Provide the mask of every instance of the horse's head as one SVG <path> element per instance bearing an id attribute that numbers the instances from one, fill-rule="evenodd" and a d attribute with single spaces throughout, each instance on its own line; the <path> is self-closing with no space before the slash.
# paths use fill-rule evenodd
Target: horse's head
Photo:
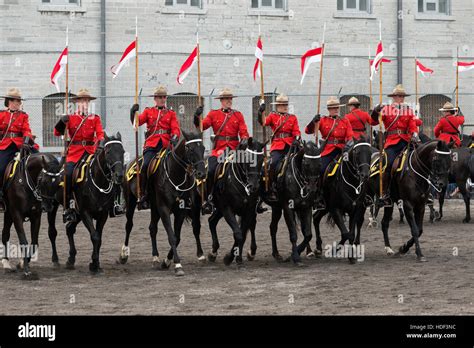
<path id="1" fill-rule="evenodd" d="M 244 157 L 246 163 L 241 167 L 245 168 L 247 179 L 247 187 L 252 194 L 258 191 L 260 182 L 261 170 L 263 164 L 264 156 L 264 149 L 267 143 L 262 143 L 251 137 L 249 137 L 246 146 L 239 146 L 236 150 L 245 151 L 246 155 Z"/>
<path id="2" fill-rule="evenodd" d="M 304 142 L 302 150 L 303 154 L 301 161 L 301 171 L 303 175 L 307 181 L 307 186 L 314 189 L 317 187 L 317 182 L 320 176 L 321 168 L 321 157 L 320 150 L 314 142 L 310 141 L 308 142 Z"/>
<path id="3" fill-rule="evenodd" d="M 449 173 L 450 168 L 452 159 L 451 156 L 451 151 L 449 145 L 442 141 L 437 141 L 436 146 L 432 152 L 431 152 L 429 161 L 431 164 L 431 173 L 433 185 L 435 185 L 438 189 L 442 189 L 448 185 Z"/>
<path id="4" fill-rule="evenodd" d="M 60 186 L 59 186 L 62 180 L 62 176 L 61 167 L 58 161 L 54 156 L 42 154 L 40 155 L 41 159 L 41 165 L 42 169 L 38 175 L 37 181 L 37 185 L 40 195 L 42 199 L 41 205 L 43 211 L 48 212 L 52 212 L 56 198 L 55 196 Z"/>
<path id="5" fill-rule="evenodd" d="M 205 148 L 202 139 L 202 133 L 200 132 L 195 133 L 195 132 L 188 133 L 182 130 L 183 141 L 178 146 L 178 151 L 184 146 L 184 161 L 189 164 L 189 165 L 195 173 L 197 179 L 201 180 L 205 178 L 206 174 L 205 164 L 204 159 L 204 154 Z"/>
<path id="6" fill-rule="evenodd" d="M 356 172 L 360 182 L 364 182 L 369 178 L 370 172 L 370 167 L 372 155 L 372 148 L 370 143 L 363 137 L 355 141 L 355 138 L 353 144 L 348 150 L 346 159 L 352 167 Z"/>
<path id="7" fill-rule="evenodd" d="M 110 177 L 114 184 L 118 185 L 122 184 L 124 176 L 124 150 L 120 133 L 119 132 L 114 135 L 110 137 L 106 134 L 105 135 L 104 140 L 102 140 L 96 152 L 99 158 L 99 161 L 105 161 L 105 165 L 109 173 Z"/>

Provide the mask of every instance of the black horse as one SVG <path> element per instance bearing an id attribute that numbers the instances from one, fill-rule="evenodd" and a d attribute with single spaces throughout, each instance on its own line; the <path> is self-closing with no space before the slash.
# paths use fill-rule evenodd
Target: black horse
<path id="1" fill-rule="evenodd" d="M 470 166 L 474 168 L 470 162 L 474 162 L 474 150 L 466 147 L 461 147 L 459 148 L 452 149 L 452 161 L 449 173 L 449 183 L 455 183 L 463 197 L 464 203 L 465 203 L 466 213 L 465 218 L 461 221 L 464 223 L 469 223 L 471 219 L 470 212 L 470 193 L 466 186 L 467 180 L 474 175 L 471 171 Z M 435 220 L 440 221 L 443 216 L 443 206 L 447 190 L 447 186 L 444 186 L 439 195 L 439 217 Z"/>
<path id="2" fill-rule="evenodd" d="M 34 279 L 38 276 L 30 271 L 29 263 L 32 257 L 37 253 L 39 232 L 40 228 L 42 211 L 46 209 L 52 210 L 52 204 L 48 201 L 48 197 L 43 196 L 39 188 L 39 183 L 43 175 L 50 175 L 55 176 L 59 169 L 59 163 L 53 155 L 44 153 L 36 153 L 29 155 L 26 154 L 17 164 L 17 170 L 12 174 L 14 175 L 5 182 L 5 198 L 6 210 L 4 216 L 4 225 L 2 233 L 2 241 L 6 254 L 2 262 L 5 270 L 12 270 L 11 266 L 8 259 L 8 244 L 10 237 L 11 226 L 14 225 L 19 239 L 22 257 L 19 266 L 24 271 L 23 276 L 26 279 Z M 30 219 L 31 233 L 31 244 L 29 246 L 24 228 L 24 222 Z M 12 161 L 10 165 L 15 164 Z M 53 255 L 54 260 L 54 250 Z"/>
<path id="3" fill-rule="evenodd" d="M 419 261 L 427 261 L 422 253 L 419 241 L 419 238 L 423 232 L 423 221 L 426 204 L 430 190 L 433 188 L 439 192 L 447 186 L 449 169 L 451 165 L 451 151 L 448 145 L 442 141 L 434 140 L 427 143 L 419 145 L 408 153 L 406 160 L 401 170 L 393 170 L 393 168 L 398 168 L 400 157 L 395 160 L 392 168 L 388 168 L 385 170 L 392 170 L 392 175 L 390 191 L 391 192 L 392 200 L 402 206 L 408 223 L 411 230 L 412 238 L 399 248 L 399 253 L 404 255 L 415 243 L 417 259 Z M 385 207 L 382 222 L 382 228 L 386 250 L 391 250 L 388 234 L 389 225 L 393 212 L 393 207 Z"/>
<path id="4" fill-rule="evenodd" d="M 267 202 L 265 193 L 262 191 L 261 196 L 267 204 L 271 205 L 272 209 L 272 219 L 270 225 L 270 231 L 272 243 L 272 256 L 279 262 L 292 260 L 297 265 L 301 265 L 301 260 L 300 253 L 310 241 L 312 237 L 311 219 L 313 203 L 318 193 L 318 188 L 317 184 L 320 176 L 321 166 L 321 160 L 320 151 L 314 142 L 304 142 L 302 147 L 292 147 L 281 163 L 282 169 L 277 180 L 278 202 Z M 279 254 L 276 237 L 278 228 L 277 227 L 283 213 L 288 228 L 290 241 L 292 245 L 292 250 L 290 258 L 285 259 Z M 249 259 L 253 259 L 256 247 L 255 240 L 255 225 L 251 227 L 252 244 L 252 248 L 249 254 Z M 297 219 L 299 220 L 304 240 L 299 247 L 297 245 Z"/>
<path id="5" fill-rule="evenodd" d="M 168 269 L 172 259 L 175 265 L 175 272 L 176 276 L 184 275 L 180 259 L 177 250 L 180 240 L 181 227 L 186 217 L 190 215 L 193 222 L 193 230 L 198 244 L 198 254 L 202 252 L 199 235 L 200 231 L 200 199 L 196 189 L 196 179 L 201 180 L 205 177 L 204 147 L 201 133 L 190 133 L 182 132 L 183 136 L 175 148 L 167 150 L 156 171 L 149 178 L 150 187 L 149 189 L 151 216 L 149 227 L 152 244 L 152 253 L 156 264 L 159 256 L 156 238 L 160 218 L 167 233 L 170 250 L 167 256 L 160 264 L 160 269 Z M 128 218 L 131 213 L 127 205 L 127 232 L 131 222 Z M 174 229 L 171 223 L 171 214 L 174 214 Z M 134 200 L 129 197 L 128 202 Z"/>
<path id="6" fill-rule="evenodd" d="M 260 173 L 262 167 L 264 156 L 264 148 L 266 144 L 261 143 L 249 137 L 247 147 L 240 143 L 232 157 L 229 157 L 226 164 L 220 163 L 216 170 L 217 179 L 215 180 L 214 199 L 216 209 L 209 218 L 209 225 L 212 237 L 212 250 L 208 255 L 208 260 L 212 262 L 216 261 L 219 244 L 216 227 L 223 216 L 233 231 L 234 242 L 230 252 L 225 255 L 224 260 L 225 265 L 230 265 L 235 258 L 237 264 L 242 266 L 242 251 L 246 235 L 248 231 L 256 222 L 256 208 L 259 197 Z M 240 216 L 240 224 L 237 220 L 236 215 Z"/>
<path id="7" fill-rule="evenodd" d="M 338 245 L 344 245 L 348 239 L 351 245 L 360 243 L 361 228 L 364 221 L 365 205 L 365 200 L 368 187 L 372 152 L 372 147 L 363 137 L 355 142 L 347 151 L 342 154 L 336 169 L 331 164 L 327 169 L 322 179 L 323 190 L 323 194 L 326 204 L 326 209 L 316 211 L 313 216 L 313 221 L 316 233 L 316 246 L 315 255 L 319 257 L 322 253 L 322 240 L 320 234 L 320 223 L 322 218 L 329 212 L 329 221 L 333 221 L 337 226 L 341 233 L 341 239 Z M 349 228 L 348 230 L 343 220 L 346 213 L 349 217 Z M 353 255 L 349 255 L 349 261 L 354 264 L 355 260 Z M 357 236 L 355 231 L 357 227 Z"/>
<path id="8" fill-rule="evenodd" d="M 114 136 L 108 137 L 107 133 L 98 146 L 95 153 L 87 164 L 85 164 L 84 177 L 82 181 L 74 184 L 72 192 L 76 202 L 76 209 L 79 215 L 79 221 L 66 223 L 66 231 L 70 247 L 68 259 L 66 263 L 66 269 L 74 269 L 77 251 L 75 247 L 74 235 L 77 226 L 81 220 L 89 232 L 93 246 L 92 261 L 89 265 L 90 272 L 95 274 L 104 272 L 100 266 L 99 257 L 102 239 L 102 232 L 109 215 L 109 211 L 113 208 L 117 185 L 121 185 L 124 177 L 124 150 L 119 132 Z M 63 203 L 63 188 L 51 177 L 47 177 L 41 182 L 42 190 L 51 190 L 52 187 L 56 189 L 56 207 L 48 216 L 50 235 L 55 229 L 55 221 L 58 205 Z M 96 223 L 94 228 L 94 219 Z"/>
<path id="9" fill-rule="evenodd" d="M 201 198 L 198 188 L 193 183 L 193 178 L 201 180 L 204 176 L 204 164 L 203 160 L 204 152 L 204 146 L 201 140 L 201 133 L 188 133 L 181 131 L 185 140 L 178 144 L 172 156 L 166 155 L 167 161 L 171 160 L 177 163 L 167 163 L 167 168 L 173 167 L 169 175 L 172 181 L 166 180 L 169 191 L 165 195 L 170 196 L 167 200 L 171 202 L 173 199 L 170 195 L 173 191 L 179 202 L 177 206 L 173 205 L 172 211 L 175 216 L 174 231 L 176 238 L 176 246 L 180 243 L 181 228 L 185 217 L 191 218 L 194 236 L 196 240 L 197 257 L 199 261 L 205 261 L 204 253 L 202 249 L 200 236 L 201 230 L 200 212 L 201 206 Z M 129 241 L 133 226 L 133 218 L 137 204 L 136 183 L 136 175 L 131 175 L 127 174 L 127 179 L 122 184 L 125 200 L 127 221 L 125 225 L 125 240 L 120 252 L 119 261 L 122 265 L 126 263 L 130 254 Z M 153 268 L 168 269 L 173 256 L 173 250 L 170 251 L 166 260 L 160 261 L 156 240 L 156 236 L 158 231 L 158 222 L 160 217 L 155 214 L 155 218 L 152 217 L 154 226 L 149 226 L 151 241 L 152 239 Z M 175 189 L 173 183 L 177 178 L 181 178 L 185 175 L 184 173 L 188 173 L 187 180 L 187 182 L 182 184 L 183 188 L 188 184 L 191 189 Z M 156 180 L 163 179 L 167 174 L 162 170 L 161 174 L 153 175 Z M 131 173 L 131 167 L 135 165 L 135 161 L 131 161 L 127 167 L 127 173 Z M 194 166 L 192 175 L 189 175 L 188 170 L 189 165 Z M 184 164 L 185 161 L 187 166 L 180 166 L 175 164 Z M 158 159 L 161 154 L 157 154 Z M 181 269 L 178 273 L 182 273 Z"/>

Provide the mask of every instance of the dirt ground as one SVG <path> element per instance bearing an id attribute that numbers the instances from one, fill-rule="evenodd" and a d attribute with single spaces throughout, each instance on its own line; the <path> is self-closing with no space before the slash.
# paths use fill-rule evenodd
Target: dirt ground
<path id="1" fill-rule="evenodd" d="M 269 314 L 359 315 L 370 314 L 441 315 L 474 314 L 474 255 L 474 224 L 463 224 L 464 206 L 460 200 L 447 201 L 444 220 L 434 224 L 426 223 L 421 245 L 428 262 L 422 263 L 416 262 L 414 250 L 402 257 L 385 256 L 382 234 L 379 228 L 363 230 L 361 242 L 364 246 L 365 260 L 352 265 L 345 259 L 328 258 L 304 259 L 305 267 L 297 267 L 290 263 L 278 263 L 272 258 L 269 226 L 270 212 L 260 215 L 257 227 L 257 239 L 258 247 L 256 261 L 245 261 L 245 267 L 225 266 L 221 260 L 232 244 L 231 231 L 223 219 L 220 223 L 219 230 L 221 249 L 216 263 L 199 262 L 195 255 L 195 244 L 190 225 L 185 224 L 179 249 L 186 274 L 182 277 L 175 277 L 173 268 L 164 272 L 151 267 L 151 249 L 148 231 L 148 212 L 137 213 L 130 244 L 131 254 L 126 266 L 116 263 L 124 237 L 125 217 L 109 219 L 104 232 L 100 261 L 105 273 L 98 276 L 90 275 L 88 268 L 92 248 L 88 232 L 81 224 L 76 234 L 77 260 L 75 270 L 66 270 L 64 266 L 68 253 L 68 243 L 63 224 L 58 216 L 58 251 L 61 265 L 60 269 L 52 269 L 51 252 L 45 218 L 41 228 L 39 258 L 31 267 L 39 276 L 39 280 L 31 281 L 22 280 L 19 273 L 0 273 L 0 314 L 21 315 L 39 314 L 44 315 L 122 314 L 155 315 L 182 315 L 191 314 L 214 315 Z M 397 248 L 410 237 L 408 225 L 399 225 L 397 212 L 391 230 L 392 248 Z M 282 219 L 278 236 L 280 253 L 289 256 L 290 246 L 286 226 Z M 323 245 L 331 244 L 339 239 L 339 231 L 324 224 L 322 232 Z M 211 240 L 206 218 L 203 218 L 202 241 L 206 256 L 210 250 Z M 168 245 L 164 230 L 160 222 L 158 245 L 161 257 L 167 255 Z M 16 233 L 12 231 L 12 243 L 17 243 Z"/>

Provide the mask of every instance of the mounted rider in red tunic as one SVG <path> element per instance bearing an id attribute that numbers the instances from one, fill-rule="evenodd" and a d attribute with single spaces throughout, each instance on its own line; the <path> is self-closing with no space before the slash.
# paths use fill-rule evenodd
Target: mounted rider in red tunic
<path id="1" fill-rule="evenodd" d="M 32 152 L 37 152 L 39 147 L 34 143 L 32 134 L 29 123 L 29 116 L 21 109 L 23 100 L 20 90 L 16 88 L 9 88 L 5 96 L 0 97 L 5 99 L 4 105 L 7 109 L 0 111 L 0 212 L 5 210 L 3 198 L 3 181 L 6 168 L 9 162 L 13 160 L 17 152 L 23 148 Z"/>
<path id="2" fill-rule="evenodd" d="M 369 138 L 367 131 L 375 122 L 372 119 L 368 113 L 360 109 L 361 104 L 359 100 L 355 97 L 351 97 L 347 105 L 349 106 L 350 112 L 343 117 L 350 122 L 352 129 L 354 138 L 358 139 L 362 138 L 367 139 Z"/>
<path id="3" fill-rule="evenodd" d="M 456 147 L 460 147 L 461 143 L 459 127 L 463 125 L 465 120 L 464 116 L 457 114 L 458 110 L 452 103 L 448 102 L 438 111 L 443 111 L 443 117 L 441 117 L 434 129 L 434 133 L 437 139 L 442 140 L 448 144 L 452 141 L 454 141 Z"/>
<path id="4" fill-rule="evenodd" d="M 208 197 L 202 209 L 204 214 L 211 214 L 213 209 L 212 197 L 214 185 L 214 178 L 219 156 L 223 155 L 226 149 L 235 150 L 241 142 L 244 146 L 248 140 L 249 135 L 243 114 L 232 108 L 232 102 L 235 97 L 230 89 L 224 88 L 215 99 L 219 99 L 221 103 L 221 108 L 216 110 L 211 110 L 202 122 L 203 131 L 212 127 L 214 133 L 212 153 L 208 159 L 207 187 Z M 198 129 L 200 125 L 200 117 L 202 114 L 203 110 L 202 106 L 198 107 L 194 115 L 194 124 Z"/>
<path id="5" fill-rule="evenodd" d="M 154 98 L 155 106 L 146 108 L 138 117 L 139 126 L 146 124 L 147 128 L 146 137 L 143 149 L 143 162 L 140 173 L 140 186 L 141 196 L 138 203 L 138 210 L 149 209 L 148 194 L 148 179 L 147 175 L 148 167 L 151 161 L 161 150 L 170 146 L 176 146 L 180 136 L 180 127 L 176 112 L 166 107 L 166 103 L 168 95 L 167 89 L 162 85 L 154 89 L 154 94 L 149 96 Z M 139 104 L 134 104 L 130 111 L 130 118 L 133 125 L 135 121 L 135 114 L 139 109 Z"/>
<path id="6" fill-rule="evenodd" d="M 74 114 L 62 116 L 55 126 L 54 133 L 55 137 L 64 135 L 66 130 L 68 131 L 69 141 L 66 152 L 66 164 L 65 168 L 66 174 L 66 204 L 64 216 L 64 220 L 73 222 L 78 220 L 77 212 L 73 208 L 74 200 L 71 196 L 72 186 L 73 188 L 72 177 L 73 171 L 78 162 L 85 161 L 88 156 L 95 153 L 98 143 L 104 139 L 104 132 L 102 127 L 101 118 L 98 114 L 89 114 L 90 101 L 97 99 L 86 89 L 81 89 L 72 100 L 76 102 L 77 111 Z"/>
<path id="7" fill-rule="evenodd" d="M 388 162 L 385 170 L 383 174 L 383 195 L 378 202 L 385 206 L 392 206 L 390 195 L 391 169 L 394 161 L 399 154 L 406 148 L 411 140 L 419 144 L 418 128 L 415 115 L 412 109 L 405 104 L 405 97 L 410 96 L 405 91 L 402 85 L 397 85 L 393 92 L 387 96 L 393 98 L 392 104 L 388 105 L 377 105 L 372 112 L 371 116 L 375 124 L 379 125 L 379 114 L 382 113 L 382 119 L 385 129 L 385 142 L 384 147 Z"/>
<path id="8" fill-rule="evenodd" d="M 285 94 L 281 94 L 276 97 L 276 102 L 271 104 L 276 105 L 276 112 L 271 112 L 263 121 L 263 113 L 265 110 L 265 103 L 261 104 L 258 114 L 258 122 L 263 126 L 271 127 L 272 131 L 270 154 L 271 159 L 270 164 L 269 178 L 270 180 L 270 193 L 268 199 L 270 201 L 277 201 L 277 187 L 276 183 L 278 166 L 281 161 L 288 153 L 292 146 L 298 146 L 301 140 L 301 132 L 298 124 L 298 120 L 297 116 L 289 113 L 289 99 Z"/>

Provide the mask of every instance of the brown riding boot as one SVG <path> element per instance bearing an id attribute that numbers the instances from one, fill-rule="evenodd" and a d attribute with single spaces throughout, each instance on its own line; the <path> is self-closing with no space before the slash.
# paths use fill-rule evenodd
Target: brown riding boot
<path id="1" fill-rule="evenodd" d="M 214 180 L 214 175 L 215 174 L 211 175 L 207 174 L 206 184 L 207 194 L 208 194 L 207 198 L 202 207 L 202 215 L 206 215 L 211 214 L 214 210 L 213 198 Z"/>

